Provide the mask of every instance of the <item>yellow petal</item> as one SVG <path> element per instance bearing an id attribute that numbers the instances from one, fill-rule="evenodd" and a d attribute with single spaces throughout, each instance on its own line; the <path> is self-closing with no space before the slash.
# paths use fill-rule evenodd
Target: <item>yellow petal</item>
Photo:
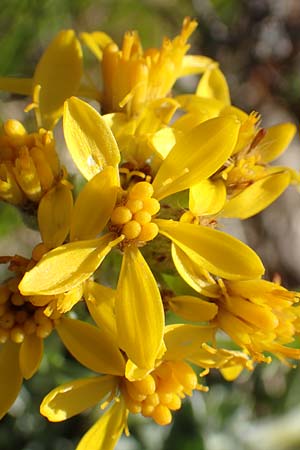
<path id="1" fill-rule="evenodd" d="M 174 312 L 181 317 L 186 320 L 198 322 L 210 321 L 214 318 L 218 311 L 218 308 L 215 303 L 209 302 L 196 297 L 185 295 L 187 296 L 180 296 L 172 297 L 168 302 L 173 312 Z"/>
<path id="2" fill-rule="evenodd" d="M 104 168 L 104 170 L 93 177 L 83 188 L 80 192 L 74 206 L 71 228 L 70 235 L 70 240 L 79 240 L 95 238 L 103 229 L 107 223 L 115 206 L 118 189 L 118 175 L 114 167 L 109 166 Z"/>
<path id="3" fill-rule="evenodd" d="M 40 407 L 40 412 L 52 422 L 59 422 L 74 416 L 95 405 L 103 399 L 108 394 L 115 389 L 118 378 L 108 375 L 107 376 L 86 378 L 72 381 L 59 386 L 51 391 L 43 400 Z"/>
<path id="4" fill-rule="evenodd" d="M 19 355 L 20 345 L 12 343 L 9 341 L 0 347 L 0 399 L 1 397 L 0 406 L 0 419 L 5 415 L 16 399 L 21 388 L 22 382 L 22 377 L 19 365 Z"/>
<path id="5" fill-rule="evenodd" d="M 240 193 L 226 202 L 221 214 L 224 217 L 232 217 L 241 219 L 245 219 L 253 216 L 266 208 L 280 196 L 289 185 L 291 177 L 289 172 L 282 172 L 280 173 L 275 173 L 259 180 L 255 182 Z"/>
<path id="6" fill-rule="evenodd" d="M 62 30 L 52 41 L 42 56 L 36 68 L 33 79 L 34 86 L 41 86 L 39 94 L 38 105 L 42 121 L 41 125 L 48 129 L 53 128 L 55 124 L 62 114 L 64 101 L 72 95 L 76 94 L 79 87 L 82 74 L 82 52 L 80 44 L 73 30 Z"/>
<path id="7" fill-rule="evenodd" d="M 278 157 L 288 146 L 293 138 L 296 132 L 296 126 L 291 123 L 282 123 L 284 124 L 279 124 L 266 129 L 266 134 L 263 138 L 259 143 L 256 149 L 260 154 L 263 162 L 268 162 L 272 161 Z"/>
<path id="8" fill-rule="evenodd" d="M 44 244 L 50 249 L 54 248 L 62 244 L 66 238 L 69 232 L 73 205 L 73 199 L 71 191 L 69 187 L 62 183 L 59 183 L 44 195 L 39 203 L 38 214 L 38 220 L 39 228 Z"/>
<path id="9" fill-rule="evenodd" d="M 173 261 L 177 271 L 186 283 L 190 285 L 195 291 L 200 293 L 211 298 L 219 298 L 219 287 L 212 276 L 200 266 L 193 262 L 182 250 L 172 243 L 171 252 Z"/>
<path id="10" fill-rule="evenodd" d="M 159 232 L 173 241 L 179 248 L 185 252 L 187 256 L 203 270 L 204 269 L 223 278 L 230 279 L 256 278 L 261 276 L 264 272 L 264 267 L 261 261 L 255 252 L 249 247 L 237 239 L 223 232 L 199 225 L 179 222 L 156 219 L 155 222 L 159 228 Z"/>
<path id="11" fill-rule="evenodd" d="M 205 72 L 209 67 L 215 64 L 216 64 L 213 60 L 208 57 L 201 55 L 185 55 L 183 58 L 182 65 L 179 77 L 197 74 Z"/>
<path id="12" fill-rule="evenodd" d="M 112 375 L 124 375 L 125 369 L 125 362 L 120 350 L 106 332 L 90 324 L 77 320 L 63 318 L 58 321 L 56 328 L 61 339 L 68 350 L 81 364 L 96 372 Z"/>
<path id="13" fill-rule="evenodd" d="M 162 128 L 158 131 L 150 138 L 150 142 L 153 147 L 158 155 L 164 160 L 176 142 L 176 134 L 178 133 L 177 131 L 171 128 L 167 127 L 166 128 Z"/>
<path id="14" fill-rule="evenodd" d="M 119 338 L 119 345 L 127 354 L 130 359 L 140 368 L 145 369 L 149 369 L 154 367 L 154 363 L 162 344 L 164 325 L 164 312 L 159 290 L 155 279 L 152 273 L 138 248 L 132 246 L 125 250 L 117 289 L 116 310 L 116 315 L 117 327 Z"/>
<path id="15" fill-rule="evenodd" d="M 116 167 L 120 160 L 120 153 L 115 138 L 106 123 L 96 110 L 86 103 L 78 98 L 73 97 L 65 103 L 64 116 L 64 134 L 68 148 L 75 163 L 82 174 L 88 180 L 108 166 Z"/>
<path id="16" fill-rule="evenodd" d="M 237 365 L 229 367 L 221 368 L 220 371 L 226 381 L 234 381 L 240 374 L 244 368 L 242 365 Z"/>
<path id="17" fill-rule="evenodd" d="M 167 349 L 163 359 L 170 360 L 179 360 L 187 358 L 195 353 L 201 347 L 202 343 L 212 342 L 217 328 L 210 326 L 203 326 L 184 324 L 176 324 L 174 325 L 170 325 L 166 327 L 164 338 Z"/>
<path id="18" fill-rule="evenodd" d="M 23 295 L 32 295 L 37 294 L 48 295 L 64 293 L 72 289 L 90 277 L 93 272 L 97 269 L 105 257 L 119 240 L 112 241 L 112 234 L 107 234 L 99 239 L 79 241 L 58 247 L 47 253 L 43 257 L 29 272 L 26 272 L 19 286 L 19 288 Z"/>
<path id="19" fill-rule="evenodd" d="M 43 339 L 38 338 L 35 334 L 31 335 L 26 335 L 24 341 L 21 345 L 19 359 L 20 369 L 24 378 L 27 379 L 31 378 L 36 372 L 40 365 L 43 354 Z"/>
<path id="20" fill-rule="evenodd" d="M 128 359 L 126 363 L 125 373 L 125 377 L 130 381 L 134 381 L 142 379 L 153 369 L 148 369 L 140 368 L 129 359 Z"/>
<path id="21" fill-rule="evenodd" d="M 85 283 L 84 292 L 84 296 L 90 313 L 92 317 L 100 328 L 102 328 L 109 333 L 111 338 L 117 341 L 117 332 L 115 312 L 115 307 L 116 291 L 108 287 L 99 284 L 90 280 Z"/>
<path id="22" fill-rule="evenodd" d="M 76 450 L 114 450 L 115 447 L 124 429 L 127 425 L 127 412 L 124 401 L 121 400 L 108 409 L 86 434 L 83 437 L 76 448 Z"/>
<path id="23" fill-rule="evenodd" d="M 226 188 L 223 180 L 219 179 L 215 181 L 211 181 L 210 179 L 206 179 L 196 184 L 190 188 L 189 201 L 189 208 L 195 216 L 210 215 L 217 214 L 222 208 L 226 200 Z"/>
<path id="24" fill-rule="evenodd" d="M 218 67 L 214 67 L 216 68 L 209 69 L 204 73 L 197 87 L 196 91 L 196 95 L 203 97 L 211 98 L 216 99 L 220 101 L 226 105 L 230 105 L 230 97 L 228 85 L 226 79 L 224 75 Z"/>
<path id="25" fill-rule="evenodd" d="M 202 122 L 209 119 L 218 117 L 224 109 L 224 105 L 221 101 L 211 98 L 200 97 L 193 94 L 186 94 L 175 97 L 177 101 L 183 109 L 189 113 L 191 113 L 195 116 L 196 115 L 200 118 L 198 123 Z"/>
<path id="26" fill-rule="evenodd" d="M 240 124 L 237 120 L 232 117 L 212 119 L 200 124 L 178 140 L 175 145 L 161 165 L 153 181 L 154 195 L 158 200 L 172 194 L 188 188 L 213 174 L 229 157 L 236 143 Z"/>
<path id="27" fill-rule="evenodd" d="M 28 96 L 32 94 L 33 86 L 33 82 L 32 78 L 12 78 L 0 77 L 0 90 L 1 90 L 22 95 L 28 95 Z"/>
<path id="28" fill-rule="evenodd" d="M 88 33 L 84 32 L 79 34 L 81 39 L 84 43 L 97 58 L 100 62 L 102 59 L 103 53 L 102 49 L 111 42 L 112 42 L 112 40 L 109 35 L 103 32 L 96 32 Z"/>

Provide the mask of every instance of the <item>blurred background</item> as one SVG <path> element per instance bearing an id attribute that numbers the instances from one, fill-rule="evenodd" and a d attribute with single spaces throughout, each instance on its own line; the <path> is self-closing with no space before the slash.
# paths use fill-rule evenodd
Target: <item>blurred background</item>
<path id="1" fill-rule="evenodd" d="M 298 127 L 300 112 L 300 0 L 43 0 L 1 0 L 0 24 L 1 76 L 30 77 L 39 58 L 48 43 L 61 28 L 74 28 L 77 32 L 101 30 L 110 34 L 119 44 L 125 30 L 138 29 L 144 46 L 159 46 L 164 35 L 173 37 L 179 32 L 183 18 L 188 15 L 198 20 L 199 26 L 191 40 L 192 47 L 190 53 L 201 53 L 219 61 L 229 83 L 233 103 L 247 112 L 255 110 L 262 114 L 263 124 L 267 126 L 286 121 L 293 121 Z M 130 422 L 131 437 L 120 439 L 117 450 L 246 450 L 300 450 L 300 369 L 291 369 L 274 360 L 271 365 L 258 367 L 252 375 L 244 374 L 234 383 L 225 383 L 217 373 L 211 373 L 207 379 L 211 390 L 205 394 L 195 394 L 175 416 L 172 425 L 161 429 L 142 417 L 132 416 Z M 52 335 L 47 341 L 47 356 L 43 359 L 40 374 L 25 384 L 20 396 L 8 415 L 0 422 L 0 450 L 72 450 L 98 414 L 97 409 L 60 424 L 50 424 L 38 414 L 38 406 L 45 393 L 57 385 L 84 375 L 84 370 L 63 351 L 56 336 Z M 261 215 L 245 221 L 222 225 L 256 249 L 265 263 L 269 280 L 276 273 L 280 274 L 286 287 L 299 290 L 300 282 L 300 197 L 296 189 L 290 189 Z M 22 219 L 13 207 L 0 203 L 0 255 L 20 253 L 28 256 L 33 243 L 38 242 L 38 234 L 22 226 Z M 27 101 L 18 96 L 1 94 L 0 119 L 23 118 L 22 110 Z M 300 144 L 298 136 L 279 162 L 300 169 Z M 192 92 L 197 83 L 197 76 L 179 80 L 176 88 L 178 92 Z M 86 52 L 86 64 L 91 67 L 96 65 L 92 55 Z"/>

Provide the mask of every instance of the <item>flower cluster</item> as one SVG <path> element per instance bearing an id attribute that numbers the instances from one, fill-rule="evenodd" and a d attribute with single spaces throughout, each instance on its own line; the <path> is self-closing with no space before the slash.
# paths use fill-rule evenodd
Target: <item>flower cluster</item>
<path id="1" fill-rule="evenodd" d="M 29 257 L 1 255 L 0 263 L 7 264 L 13 275 L 0 286 L 0 415 L 4 416 L 18 395 L 23 378 L 28 379 L 37 372 L 43 352 L 43 340 L 55 329 L 66 348 L 93 376 L 69 382 L 52 390 L 42 401 L 40 412 L 51 421 L 62 421 L 100 402 L 105 412 L 78 444 L 77 450 L 112 450 L 123 431 L 128 433 L 127 420 L 129 412 L 151 418 L 160 426 L 172 422 L 172 412 L 180 408 L 183 399 L 197 389 L 204 392 L 209 388 L 198 381 L 212 369 L 219 370 L 226 380 L 232 381 L 244 370 L 253 370 L 255 364 L 271 361 L 274 356 L 289 364 L 300 357 L 300 349 L 293 344 L 300 330 L 298 294 L 263 278 L 265 268 L 258 255 L 246 244 L 219 229 L 219 222 L 223 217 L 245 219 L 258 213 L 275 201 L 289 185 L 299 183 L 299 175 L 289 167 L 270 165 L 288 146 L 297 129 L 290 122 L 263 129 L 260 115 L 254 111 L 248 114 L 231 104 L 227 82 L 216 61 L 202 55 L 187 55 L 189 38 L 197 23 L 186 17 L 179 35 L 172 40 L 165 38 L 161 47 L 144 50 L 136 32 L 126 32 L 121 48 L 104 32 L 82 33 L 78 38 L 72 30 L 62 31 L 56 36 L 39 61 L 32 79 L 0 78 L 0 89 L 30 96 L 28 111 L 35 110 L 36 129 L 29 133 L 17 119 L 5 120 L 0 138 L 0 198 L 35 218 L 42 239 Z M 74 200 L 72 183 L 57 154 L 53 131 L 62 116 L 65 144 L 85 182 Z M 83 84 L 84 65 L 80 41 L 92 51 L 100 63 L 99 84 Z M 175 96 L 172 88 L 179 77 L 199 74 L 200 80 L 194 93 Z M 101 265 L 105 258 L 121 260 L 115 284 L 108 287 L 100 282 L 106 275 Z M 80 301 L 84 302 L 94 323 L 72 318 L 67 313 Z M 228 336 L 228 348 L 220 347 L 219 335 Z M 99 102 L 100 114 L 88 101 Z"/>

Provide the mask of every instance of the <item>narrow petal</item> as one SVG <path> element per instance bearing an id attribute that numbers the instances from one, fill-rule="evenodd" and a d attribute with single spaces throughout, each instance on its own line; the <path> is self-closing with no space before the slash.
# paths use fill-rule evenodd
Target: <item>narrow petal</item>
<path id="1" fill-rule="evenodd" d="M 119 188 L 118 183 L 118 175 L 114 167 L 109 166 L 104 168 L 104 170 L 96 175 L 91 179 L 89 181 L 80 192 L 74 207 L 73 214 L 70 236 L 71 241 L 95 238 L 103 229 L 108 221 L 115 206 L 117 194 Z"/>
<path id="2" fill-rule="evenodd" d="M 179 247 L 172 243 L 171 252 L 173 261 L 177 271 L 180 275 L 186 282 L 190 286 L 197 292 L 210 298 L 219 298 L 220 293 L 218 284 L 217 284 L 212 276 L 200 266 L 192 261 L 186 253 L 182 251 Z"/>
<path id="3" fill-rule="evenodd" d="M 48 129 L 53 128 L 55 124 L 62 114 L 64 101 L 72 95 L 76 94 L 79 87 L 82 74 L 82 52 L 80 44 L 73 30 L 62 30 L 52 41 L 41 58 L 36 68 L 33 80 L 34 86 L 41 85 L 38 102 L 39 111 L 42 119 L 42 126 Z"/>
<path id="4" fill-rule="evenodd" d="M 232 217 L 242 219 L 249 218 L 265 209 L 279 197 L 283 193 L 290 183 L 291 177 L 290 172 L 283 172 L 279 173 L 276 173 L 256 181 L 251 185 L 242 191 L 242 192 L 226 202 L 221 214 L 224 217 Z"/>
<path id="5" fill-rule="evenodd" d="M 114 450 L 115 447 L 124 429 L 127 425 L 127 411 L 124 402 L 121 400 L 108 409 L 86 434 L 83 437 L 76 448 L 76 450 Z"/>
<path id="6" fill-rule="evenodd" d="M 200 268 L 226 279 L 240 279 L 260 277 L 264 272 L 264 266 L 256 253 L 249 247 L 237 239 L 223 232 L 199 225 L 179 222 L 156 219 L 155 222 L 159 228 L 159 232 L 173 241 L 194 263 L 198 264 Z"/>
<path id="7" fill-rule="evenodd" d="M 71 191 L 69 187 L 63 183 L 59 183 L 44 195 L 39 203 L 38 214 L 38 220 L 39 228 L 44 244 L 50 249 L 54 248 L 62 244 L 68 235 L 70 229 L 71 217 L 73 205 L 73 199 Z"/>
<path id="8" fill-rule="evenodd" d="M 29 379 L 35 374 L 39 367 L 42 359 L 43 353 L 43 339 L 39 338 L 34 334 L 32 335 L 26 335 L 24 341 L 21 346 L 20 351 L 19 357 L 20 369 L 24 378 Z"/>
<path id="9" fill-rule="evenodd" d="M 0 406 L 0 419 L 5 415 L 16 399 L 21 388 L 22 382 L 22 377 L 19 365 L 19 355 L 20 345 L 12 343 L 10 341 L 5 344 L 0 346 L 0 399 L 1 397 Z"/>
<path id="10" fill-rule="evenodd" d="M 234 117 L 223 117 L 209 120 L 197 126 L 177 141 L 175 145 L 161 165 L 153 181 L 154 195 L 158 200 L 177 192 L 186 189 L 211 175 L 220 168 L 230 155 L 236 143 L 240 124 Z"/>
<path id="11" fill-rule="evenodd" d="M 95 31 L 97 32 L 88 33 L 84 32 L 80 34 L 80 38 L 89 49 L 96 57 L 99 61 L 101 61 L 103 56 L 103 51 L 101 50 L 107 46 L 112 40 L 109 35 L 103 32 L 99 32 Z"/>
<path id="12" fill-rule="evenodd" d="M 184 324 L 167 325 L 164 338 L 167 349 L 163 359 L 170 360 L 179 360 L 184 359 L 196 353 L 203 343 L 213 342 L 216 328 L 211 326 L 203 326 Z"/>
<path id="13" fill-rule="evenodd" d="M 33 295 L 37 294 L 46 295 L 60 294 L 70 290 L 90 277 L 93 272 L 97 269 L 105 257 L 119 240 L 112 241 L 112 234 L 108 234 L 98 239 L 73 242 L 56 248 L 45 254 L 35 267 L 28 272 L 26 272 L 19 286 L 19 288 L 23 295 Z"/>
<path id="14" fill-rule="evenodd" d="M 88 180 L 107 166 L 111 166 L 116 167 L 120 160 L 120 153 L 115 138 L 106 123 L 96 110 L 86 103 L 78 98 L 73 97 L 65 103 L 64 118 L 64 134 L 68 148 L 75 163 L 82 174 Z"/>
<path id="15" fill-rule="evenodd" d="M 59 422 L 65 420 L 94 406 L 104 398 L 108 394 L 115 389 L 118 379 L 117 377 L 108 375 L 107 376 L 86 378 L 72 381 L 64 384 L 54 389 L 44 398 L 40 407 L 40 411 L 50 422 Z"/>
<path id="16" fill-rule="evenodd" d="M 116 324 L 115 309 L 116 291 L 108 287 L 99 284 L 90 280 L 85 283 L 84 291 L 84 295 L 86 302 L 87 306 L 92 317 L 98 326 L 108 332 L 112 339 L 114 339 L 117 343 L 117 329 Z"/>
<path id="17" fill-rule="evenodd" d="M 129 247 L 125 250 L 117 289 L 116 312 L 117 329 L 119 336 L 119 345 L 127 354 L 130 359 L 139 367 L 143 369 L 149 369 L 154 367 L 154 363 L 162 344 L 164 325 L 164 312 L 160 293 L 155 278 L 137 247 Z"/>
<path id="18" fill-rule="evenodd" d="M 226 79 L 224 75 L 218 67 L 215 67 L 206 71 L 201 78 L 196 90 L 196 95 L 203 97 L 216 99 L 220 101 L 226 105 L 230 105 L 230 97 L 228 85 Z"/>
<path id="19" fill-rule="evenodd" d="M 32 78 L 12 78 L 0 77 L 0 90 L 4 91 L 28 96 L 32 94 L 33 88 L 33 82 Z"/>
<path id="20" fill-rule="evenodd" d="M 210 215 L 217 214 L 223 207 L 225 203 L 226 199 L 226 188 L 223 180 L 219 179 L 215 181 L 211 181 L 210 179 L 206 179 L 194 185 L 190 188 L 189 201 L 189 208 L 195 216 Z"/>
<path id="21" fill-rule="evenodd" d="M 208 57 L 201 55 L 185 55 L 183 59 L 182 64 L 180 75 L 180 77 L 185 76 L 203 73 L 204 72 L 211 66 L 215 64 L 213 60 Z"/>
<path id="22" fill-rule="evenodd" d="M 218 312 L 218 308 L 216 304 L 211 302 L 206 301 L 196 297 L 190 296 L 177 296 L 170 299 L 169 304 L 173 312 L 174 312 L 178 315 L 184 319 L 196 322 L 200 322 L 209 321 L 213 319 Z"/>
<path id="23" fill-rule="evenodd" d="M 260 154 L 263 162 L 268 162 L 272 161 L 278 157 L 288 146 L 295 135 L 296 131 L 296 126 L 291 123 L 282 123 L 266 129 L 266 134 L 260 142 L 257 147 Z"/>
<path id="24" fill-rule="evenodd" d="M 106 332 L 90 324 L 77 320 L 62 318 L 57 324 L 56 329 L 61 339 L 68 350 L 81 364 L 96 372 L 112 375 L 123 375 L 125 371 L 125 362 L 121 352 L 115 343 Z"/>

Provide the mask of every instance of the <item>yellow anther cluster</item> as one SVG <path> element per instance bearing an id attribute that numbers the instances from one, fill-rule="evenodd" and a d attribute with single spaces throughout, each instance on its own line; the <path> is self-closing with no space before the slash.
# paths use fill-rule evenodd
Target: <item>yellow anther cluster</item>
<path id="1" fill-rule="evenodd" d="M 171 411 L 178 410 L 181 406 L 182 399 L 187 395 L 192 395 L 192 390 L 201 388 L 197 382 L 197 376 L 191 367 L 183 361 L 164 362 L 156 369 L 142 380 L 130 382 L 124 379 L 122 381 L 121 390 L 126 402 L 126 406 L 130 412 L 135 414 L 140 413 L 147 417 L 151 417 L 158 425 L 168 425 L 172 420 L 172 416 Z"/>
<path id="2" fill-rule="evenodd" d="M 44 307 L 37 307 L 32 305 L 27 298 L 21 295 L 17 287 L 20 280 L 13 278 L 0 286 L 0 343 L 4 343 L 9 339 L 14 342 L 20 344 L 24 341 L 26 335 L 30 335 L 34 334 L 41 339 L 45 338 L 52 332 L 54 325 L 54 321 L 50 318 L 45 316 L 44 311 Z"/>
<path id="3" fill-rule="evenodd" d="M 10 119 L 3 124 L 3 132 L 0 138 L 0 199 L 16 205 L 20 205 L 25 203 L 29 200 L 34 202 L 38 202 L 44 193 L 52 187 L 60 176 L 60 166 L 56 151 L 52 132 L 41 129 L 35 133 L 27 133 L 23 125 L 19 121 Z"/>
<path id="4" fill-rule="evenodd" d="M 159 202 L 156 199 L 152 198 L 153 192 L 153 188 L 150 183 L 143 181 L 135 184 L 130 190 L 124 204 L 118 205 L 113 211 L 111 215 L 111 221 L 112 227 L 125 236 L 126 241 L 133 241 L 140 243 L 149 241 L 155 238 L 158 233 L 158 228 L 156 224 L 152 222 L 152 216 L 158 213 L 160 206 Z"/>

